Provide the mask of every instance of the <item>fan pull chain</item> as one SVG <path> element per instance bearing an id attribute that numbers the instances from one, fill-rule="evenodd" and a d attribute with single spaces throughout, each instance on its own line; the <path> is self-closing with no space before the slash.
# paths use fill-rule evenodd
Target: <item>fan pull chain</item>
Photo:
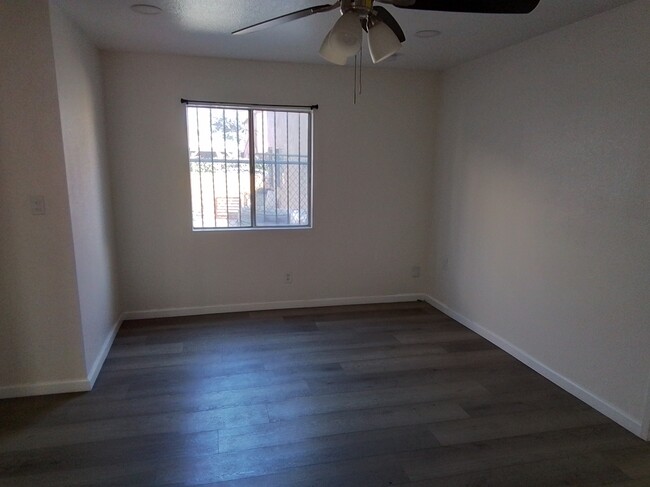
<path id="1" fill-rule="evenodd" d="M 355 53 L 354 62 L 354 76 L 353 95 L 353 104 L 357 105 L 356 104 L 357 98 L 356 88 L 357 80 L 356 78 L 357 74 L 357 57 Z"/>
<path id="2" fill-rule="evenodd" d="M 358 94 L 361 95 L 362 91 L 362 64 L 363 54 L 363 50 L 362 48 L 359 52 L 359 79 L 358 90 Z"/>
<path id="3" fill-rule="evenodd" d="M 362 91 L 362 50 L 360 50 L 358 55 L 355 53 L 354 62 L 354 85 L 353 102 L 356 106 L 357 100 L 357 95 L 361 95 Z M 357 76 L 357 64 L 358 66 L 358 79 Z"/>

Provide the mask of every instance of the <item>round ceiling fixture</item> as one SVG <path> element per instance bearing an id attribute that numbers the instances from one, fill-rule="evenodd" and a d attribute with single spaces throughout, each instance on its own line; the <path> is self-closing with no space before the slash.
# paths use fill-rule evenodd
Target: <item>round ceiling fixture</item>
<path id="1" fill-rule="evenodd" d="M 415 33 L 415 36 L 419 38 L 432 38 L 441 35 L 441 32 L 437 30 L 420 30 Z"/>
<path id="2" fill-rule="evenodd" d="M 134 4 L 130 7 L 133 12 L 145 15 L 156 15 L 162 12 L 161 8 L 154 5 L 146 4 Z"/>

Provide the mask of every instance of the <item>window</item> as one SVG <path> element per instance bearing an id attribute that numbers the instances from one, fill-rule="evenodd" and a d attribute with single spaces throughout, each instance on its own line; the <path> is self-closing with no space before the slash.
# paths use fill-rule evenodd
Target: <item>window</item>
<path id="1" fill-rule="evenodd" d="M 309 227 L 311 223 L 311 111 L 307 109 L 261 109 L 253 107 L 186 102 L 189 161 L 191 184 L 192 223 L 194 230 L 295 227 Z"/>

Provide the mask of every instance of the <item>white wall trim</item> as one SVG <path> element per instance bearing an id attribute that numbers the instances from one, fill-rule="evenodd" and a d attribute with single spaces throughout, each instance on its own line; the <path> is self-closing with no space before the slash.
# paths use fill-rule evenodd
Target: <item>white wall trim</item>
<path id="1" fill-rule="evenodd" d="M 615 406 L 547 366 L 513 344 L 450 308 L 444 303 L 426 294 L 411 293 L 394 295 L 329 298 L 269 302 L 243 303 L 197 307 L 170 308 L 123 312 L 115 323 L 111 332 L 105 340 L 100 353 L 96 359 L 87 379 L 47 382 L 0 387 L 0 398 L 9 398 L 38 395 L 91 391 L 123 321 L 130 319 L 158 318 L 207 314 L 295 308 L 400 302 L 423 300 L 439 310 L 488 340 L 529 367 L 641 438 L 650 441 L 650 386 L 647 395 L 645 416 L 642 421 L 636 420 Z"/>
<path id="2" fill-rule="evenodd" d="M 148 310 L 125 312 L 120 315 L 106 339 L 86 379 L 47 382 L 0 387 L 0 399 L 40 395 L 90 391 L 94 385 L 121 325 L 125 320 L 132 319 L 158 318 L 207 314 L 310 307 L 399 302 L 406 302 L 426 299 L 424 295 L 416 293 L 408 294 L 330 298 L 267 302 L 243 303 L 197 307 L 171 308 Z"/>
<path id="3" fill-rule="evenodd" d="M 92 387 L 88 379 L 77 379 L 79 380 L 56 381 L 27 384 L 21 384 L 17 385 L 0 387 L 0 399 L 52 394 L 90 391 Z"/>
<path id="4" fill-rule="evenodd" d="M 284 301 L 242 303 L 193 307 L 171 308 L 133 311 L 124 312 L 122 316 L 122 320 L 157 318 L 237 312 L 256 311 L 265 310 L 345 305 L 368 304 L 403 302 L 423 300 L 425 296 L 416 292 L 408 294 L 328 298 L 324 298 Z"/>
<path id="5" fill-rule="evenodd" d="M 94 385 L 112 345 L 121 325 L 124 320 L 124 313 L 122 313 L 114 324 L 111 331 L 104 341 L 100 352 L 96 358 L 90 371 L 88 374 L 88 379 L 91 390 Z"/>
<path id="6" fill-rule="evenodd" d="M 534 370 L 557 385 L 641 438 L 648 439 L 648 425 L 631 417 L 622 410 L 544 364 L 513 344 L 479 324 L 469 319 L 450 308 L 444 303 L 435 299 L 428 295 L 424 295 L 422 299 L 447 315 L 488 340 L 518 360 Z M 645 418 L 645 421 L 650 421 L 650 418 Z"/>
<path id="7" fill-rule="evenodd" d="M 650 374 L 649 372 L 646 387 L 645 409 L 645 413 L 642 425 L 642 433 L 641 437 L 647 441 L 650 441 Z"/>
<path id="8" fill-rule="evenodd" d="M 124 317 L 121 314 L 113 327 L 110 334 L 106 338 L 89 374 L 87 379 L 68 380 L 44 382 L 4 386 L 0 387 L 0 399 L 42 395 L 91 391 L 103 364 L 107 356 Z"/>

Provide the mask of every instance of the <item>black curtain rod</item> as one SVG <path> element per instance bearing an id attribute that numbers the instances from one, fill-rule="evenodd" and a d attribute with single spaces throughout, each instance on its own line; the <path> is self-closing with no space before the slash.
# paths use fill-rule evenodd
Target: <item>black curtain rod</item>
<path id="1" fill-rule="evenodd" d="M 280 105 L 268 104 L 246 103 L 240 103 L 218 102 L 211 101 L 191 100 L 181 98 L 181 103 L 186 104 L 192 104 L 215 105 L 225 106 L 242 107 L 247 107 L 251 106 L 273 108 L 298 108 L 309 109 L 314 110 L 320 107 L 317 105 Z"/>

